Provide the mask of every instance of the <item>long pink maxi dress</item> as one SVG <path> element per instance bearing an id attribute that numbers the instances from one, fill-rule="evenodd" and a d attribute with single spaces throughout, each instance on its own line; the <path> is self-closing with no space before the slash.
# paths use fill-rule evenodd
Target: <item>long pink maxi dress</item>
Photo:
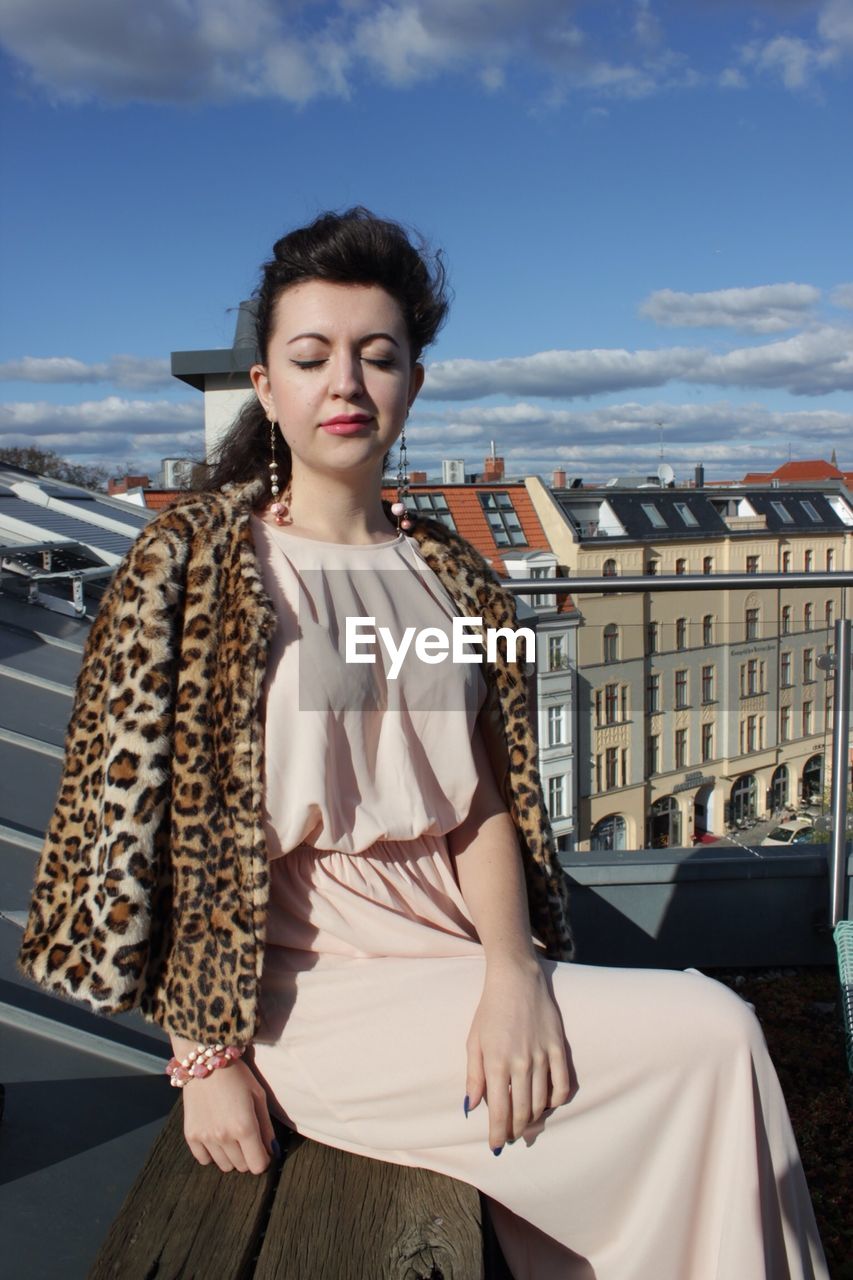
<path id="1" fill-rule="evenodd" d="M 495 1230 L 516 1280 L 829 1280 L 786 1106 L 757 1021 L 741 998 L 697 972 L 614 969 L 540 960 L 562 1016 L 572 1067 L 573 1097 L 544 1116 L 496 1158 L 489 1147 L 487 1101 L 465 1117 L 466 1039 L 484 984 L 484 954 L 454 873 L 446 836 L 467 814 L 478 776 L 471 737 L 486 687 L 478 664 L 424 662 L 411 652 L 393 678 L 391 659 L 382 643 L 357 649 L 376 663 L 343 662 L 346 617 L 373 618 L 399 641 L 404 626 L 448 628 L 454 605 L 405 533 L 380 544 L 350 546 L 307 539 L 252 516 L 252 528 L 266 587 L 280 617 L 265 680 L 266 816 L 271 884 L 260 1023 L 248 1060 L 265 1088 L 271 1112 L 306 1137 L 361 1155 L 441 1172 L 476 1186 L 488 1197 Z"/>

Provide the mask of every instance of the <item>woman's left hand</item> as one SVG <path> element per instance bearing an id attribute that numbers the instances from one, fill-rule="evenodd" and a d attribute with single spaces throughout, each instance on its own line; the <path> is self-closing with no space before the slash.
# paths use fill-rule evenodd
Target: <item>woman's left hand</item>
<path id="1" fill-rule="evenodd" d="M 515 1139 L 546 1110 L 566 1103 L 571 1093 L 564 1032 L 559 1012 L 553 1001 L 538 961 L 533 956 L 530 960 L 504 959 L 488 963 L 483 991 L 467 1040 L 467 1089 L 470 1112 L 485 1096 L 489 1114 L 489 1144 L 494 1152 Z"/>

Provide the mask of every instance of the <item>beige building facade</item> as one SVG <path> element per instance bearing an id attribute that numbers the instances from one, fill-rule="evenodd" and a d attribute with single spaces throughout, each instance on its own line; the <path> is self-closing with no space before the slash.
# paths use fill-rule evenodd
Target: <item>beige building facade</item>
<path id="1" fill-rule="evenodd" d="M 761 574 L 849 570 L 853 561 L 853 504 L 843 489 L 640 489 L 551 490 L 540 477 L 529 477 L 526 486 L 564 574 L 573 577 L 701 574 L 708 577 L 708 591 L 584 594 L 575 598 L 581 616 L 578 637 L 578 850 L 686 846 L 705 833 L 720 835 L 739 823 L 770 816 L 821 792 L 826 780 L 832 710 L 832 682 L 818 660 L 831 647 L 833 622 L 842 614 L 843 590 L 836 586 L 782 588 L 762 585 Z M 726 590 L 713 585 L 720 573 L 755 573 L 755 590 Z"/>

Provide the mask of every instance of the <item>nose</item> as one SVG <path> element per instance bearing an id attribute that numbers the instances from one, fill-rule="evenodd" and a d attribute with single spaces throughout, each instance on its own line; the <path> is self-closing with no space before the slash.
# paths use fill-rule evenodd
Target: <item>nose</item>
<path id="1" fill-rule="evenodd" d="M 363 375 L 361 361 L 358 353 L 339 351 L 331 359 L 331 390 L 334 395 L 345 400 L 352 400 L 361 394 L 363 390 Z"/>

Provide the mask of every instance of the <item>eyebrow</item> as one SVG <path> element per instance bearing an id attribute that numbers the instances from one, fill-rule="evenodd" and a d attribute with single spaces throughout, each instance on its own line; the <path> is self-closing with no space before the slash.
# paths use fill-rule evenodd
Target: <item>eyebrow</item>
<path id="1" fill-rule="evenodd" d="M 384 331 L 380 331 L 366 335 L 360 339 L 360 343 L 364 344 L 379 338 L 385 339 L 395 346 L 399 348 L 399 344 L 395 338 L 390 334 Z M 327 336 L 317 332 L 305 332 L 296 335 L 285 344 L 289 345 L 301 339 L 310 338 L 315 339 L 328 345 L 330 341 Z"/>

